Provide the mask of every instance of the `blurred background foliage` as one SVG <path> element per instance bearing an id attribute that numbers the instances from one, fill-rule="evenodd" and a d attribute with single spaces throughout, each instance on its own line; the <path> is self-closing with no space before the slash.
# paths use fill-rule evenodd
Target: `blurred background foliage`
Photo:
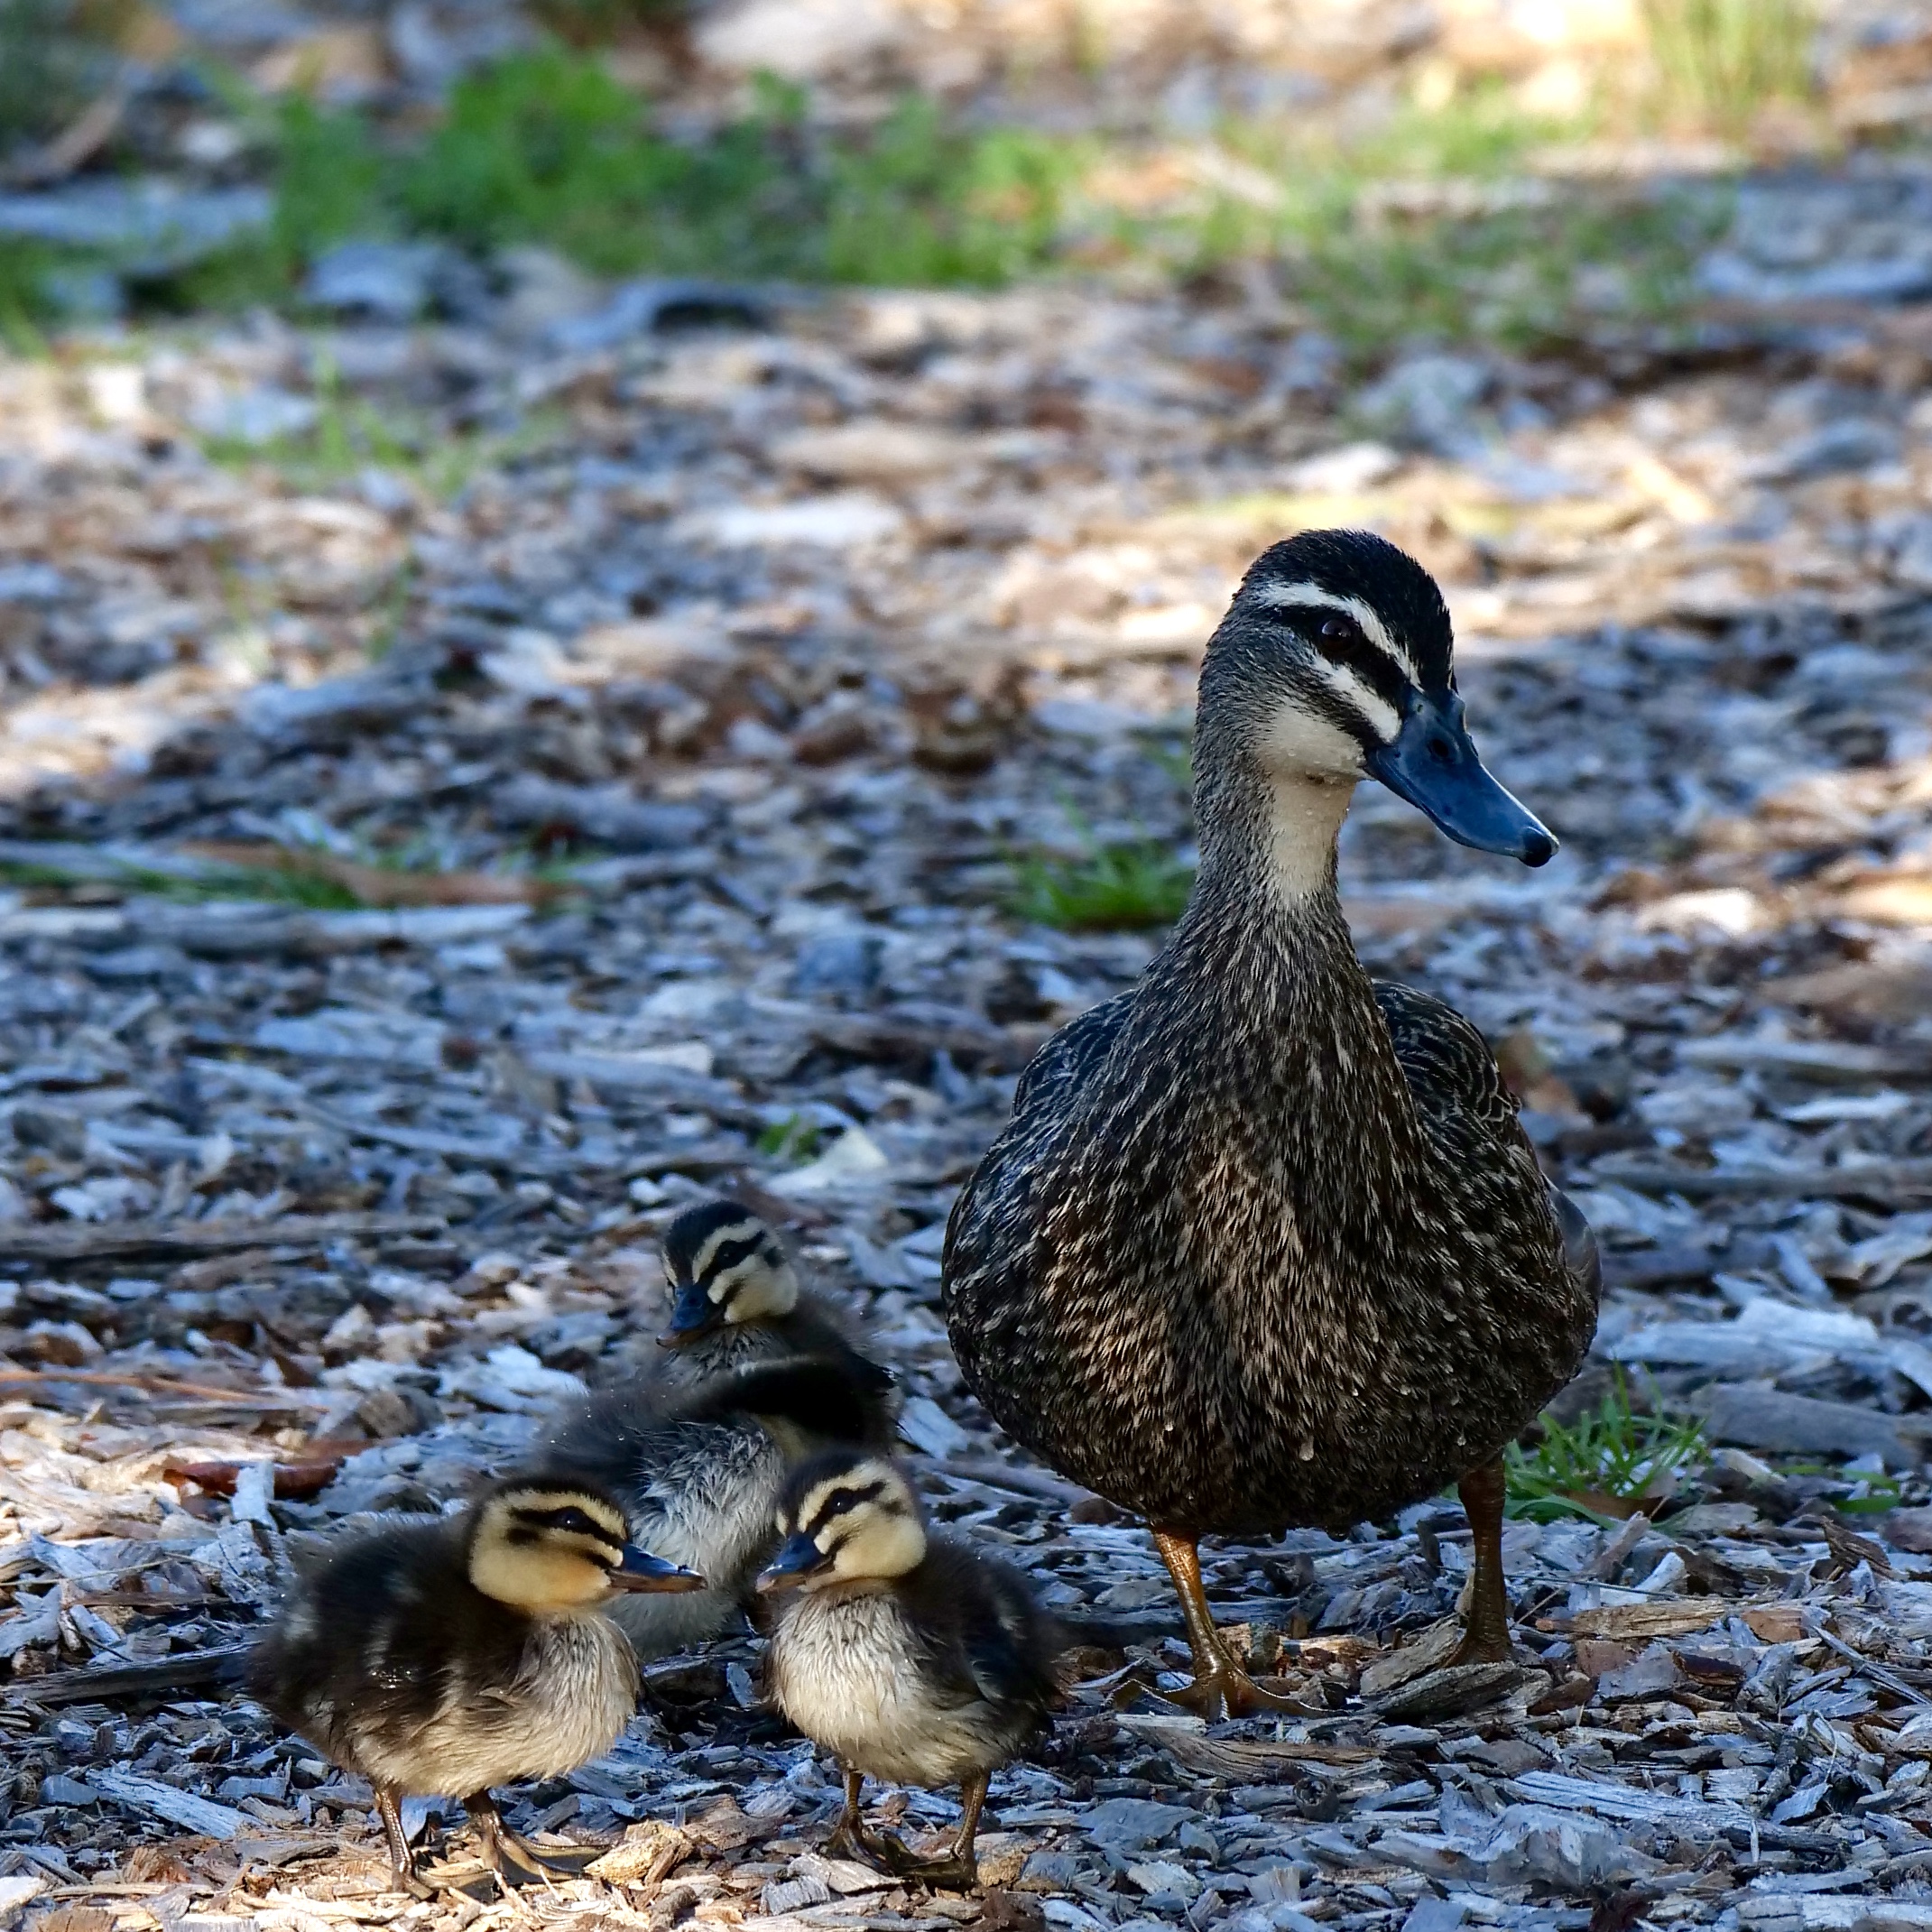
<path id="1" fill-rule="evenodd" d="M 523 44 L 458 74 L 432 103 L 343 83 L 340 36 L 263 79 L 199 49 L 143 0 L 0 0 L 0 154 L 15 187 L 38 185 L 45 158 L 94 118 L 116 123 L 84 158 L 97 171 L 137 165 L 172 99 L 175 120 L 225 128 L 231 151 L 214 172 L 267 179 L 273 217 L 221 250 L 134 279 L 138 300 L 166 309 L 303 302 L 303 276 L 322 250 L 355 237 L 433 239 L 486 264 L 504 248 L 538 243 L 597 276 L 647 273 L 984 288 L 1049 272 L 1187 280 L 1264 269 L 1350 356 L 1373 356 L 1396 341 L 1482 339 L 1521 349 L 1595 325 L 1667 326 L 1686 310 L 1691 263 L 1724 220 L 1724 172 L 1767 152 L 1823 152 L 1841 143 L 1813 58 L 1821 16 L 1812 0 L 1633 0 L 1633 58 L 1553 60 L 1526 80 L 1455 67 L 1428 53 L 1392 60 L 1314 106 L 1294 93 L 1230 108 L 1223 96 L 1177 120 L 1172 97 L 1134 98 L 1107 82 L 1105 9 L 1077 10 L 1058 62 L 1013 63 L 995 88 L 948 92 L 904 83 L 828 91 L 763 73 L 720 89 L 693 49 L 702 14 L 682 0 L 536 0 Z M 57 315 L 79 263 L 73 247 L 0 233 L 0 313 L 20 331 Z M 1720 143 L 1695 167 L 1602 168 L 1586 157 L 1659 139 Z M 146 78 L 146 108 L 119 111 L 131 76 Z"/>

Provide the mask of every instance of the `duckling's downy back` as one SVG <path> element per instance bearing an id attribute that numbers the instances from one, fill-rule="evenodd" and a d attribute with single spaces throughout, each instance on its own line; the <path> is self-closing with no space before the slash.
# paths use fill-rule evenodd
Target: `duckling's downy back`
<path id="1" fill-rule="evenodd" d="M 608 1608 L 641 1658 L 649 1659 L 715 1636 L 727 1625 L 774 1539 L 776 1504 L 790 1467 L 829 1442 L 887 1445 L 894 1431 L 897 1393 L 889 1376 L 860 1357 L 856 1371 L 840 1361 L 803 1358 L 744 1368 L 692 1390 L 639 1381 L 594 1396 L 555 1427 L 543 1447 L 545 1463 L 580 1473 L 620 1497 L 638 1543 L 706 1576 L 707 1588 L 683 1595 L 622 1599 Z"/>

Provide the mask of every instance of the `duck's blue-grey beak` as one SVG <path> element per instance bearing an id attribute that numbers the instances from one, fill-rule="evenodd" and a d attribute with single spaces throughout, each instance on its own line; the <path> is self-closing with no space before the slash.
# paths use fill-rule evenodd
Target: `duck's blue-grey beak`
<path id="1" fill-rule="evenodd" d="M 761 1594 L 770 1594 L 796 1586 L 810 1576 L 829 1567 L 833 1558 L 820 1549 L 811 1537 L 800 1532 L 788 1539 L 756 1580 L 756 1587 Z"/>
<path id="2" fill-rule="evenodd" d="M 1423 813 L 1448 837 L 1467 846 L 1513 857 L 1532 867 L 1545 864 L 1558 851 L 1558 841 L 1548 828 L 1486 772 L 1465 726 L 1462 701 L 1453 691 L 1441 702 L 1411 691 L 1396 740 L 1370 753 L 1363 762 L 1368 772 Z"/>
<path id="3" fill-rule="evenodd" d="M 668 1330 L 660 1339 L 665 1346 L 679 1346 L 721 1326 L 725 1317 L 722 1306 L 712 1301 L 703 1287 L 692 1279 L 679 1281 Z"/>
<path id="4" fill-rule="evenodd" d="M 634 1545 L 624 1545 L 619 1564 L 607 1574 L 612 1589 L 635 1593 L 688 1593 L 706 1588 L 706 1579 L 697 1573 L 660 1558 Z"/>

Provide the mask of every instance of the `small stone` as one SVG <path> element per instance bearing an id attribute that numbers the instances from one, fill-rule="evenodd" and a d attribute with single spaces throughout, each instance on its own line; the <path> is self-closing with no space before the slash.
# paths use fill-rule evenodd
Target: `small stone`
<path id="1" fill-rule="evenodd" d="M 1049 1894 L 1068 1891 L 1082 1875 L 1083 1868 L 1077 1860 L 1067 1853 L 1056 1852 L 1035 1852 L 1027 1856 L 1015 1887 L 1022 1892 Z"/>

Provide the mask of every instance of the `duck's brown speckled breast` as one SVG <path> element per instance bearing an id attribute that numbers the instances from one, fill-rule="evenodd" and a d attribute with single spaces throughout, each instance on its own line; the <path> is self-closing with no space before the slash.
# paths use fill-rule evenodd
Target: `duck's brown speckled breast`
<path id="1" fill-rule="evenodd" d="M 1138 987 L 1084 1016 L 1047 1045 L 1022 1079 L 1012 1121 L 961 1195 L 948 1235 L 945 1296 L 952 1340 L 969 1384 L 1003 1427 L 1056 1469 L 1165 1528 L 1248 1533 L 1377 1518 L 1443 1488 L 1515 1435 L 1576 1369 L 1595 1328 L 1595 1290 L 1569 1269 L 1544 1182 L 1479 1033 L 1444 1005 L 1405 989 L 1370 987 L 1331 896 L 1305 915 L 1315 929 L 1287 929 L 1286 914 L 1184 928 Z"/>

